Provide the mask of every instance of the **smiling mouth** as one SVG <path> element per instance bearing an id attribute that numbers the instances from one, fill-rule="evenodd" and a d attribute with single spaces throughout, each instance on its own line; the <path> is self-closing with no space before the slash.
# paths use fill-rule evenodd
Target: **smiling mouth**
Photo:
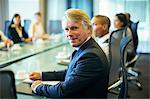
<path id="1" fill-rule="evenodd" d="M 74 43 L 77 38 L 71 38 L 68 40 L 72 43 Z"/>
<path id="2" fill-rule="evenodd" d="M 72 41 L 77 39 L 78 38 L 68 37 L 68 39 Z"/>

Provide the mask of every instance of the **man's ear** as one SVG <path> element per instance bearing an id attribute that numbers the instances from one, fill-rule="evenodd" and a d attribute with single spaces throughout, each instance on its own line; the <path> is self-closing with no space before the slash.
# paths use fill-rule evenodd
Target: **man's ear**
<path id="1" fill-rule="evenodd" d="M 92 25 L 88 26 L 88 27 L 89 31 L 92 27 Z"/>
<path id="2" fill-rule="evenodd" d="M 89 27 L 88 25 L 88 29 L 91 33 L 92 29 L 92 25 L 90 25 Z"/>
<path id="3" fill-rule="evenodd" d="M 108 25 L 106 24 L 105 25 L 104 23 L 103 28 L 105 31 L 108 27 Z"/>
<path id="4" fill-rule="evenodd" d="M 91 25 L 87 27 L 87 28 L 89 32 L 89 33 L 94 32 L 92 30 L 92 26 Z"/>

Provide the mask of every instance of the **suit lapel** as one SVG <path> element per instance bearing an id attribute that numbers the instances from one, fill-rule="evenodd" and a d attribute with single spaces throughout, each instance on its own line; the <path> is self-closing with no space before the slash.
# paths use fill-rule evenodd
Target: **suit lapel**
<path id="1" fill-rule="evenodd" d="M 87 47 L 91 45 L 91 42 L 92 44 L 94 40 L 91 38 L 87 41 L 87 42 L 82 45 L 77 52 L 74 51 L 72 55 L 72 57 L 71 61 L 69 65 L 69 67 L 74 68 L 75 64 L 80 57 L 85 53 L 84 51 Z"/>
<path id="2" fill-rule="evenodd" d="M 74 52 L 73 52 L 70 64 L 69 63 L 68 69 L 66 75 L 66 79 L 70 79 L 68 77 L 76 66 L 76 64 L 80 57 L 84 54 L 86 49 L 93 44 L 90 44 L 94 42 L 94 39 L 92 38 L 90 38 L 87 42 L 82 45 L 76 53 Z"/>

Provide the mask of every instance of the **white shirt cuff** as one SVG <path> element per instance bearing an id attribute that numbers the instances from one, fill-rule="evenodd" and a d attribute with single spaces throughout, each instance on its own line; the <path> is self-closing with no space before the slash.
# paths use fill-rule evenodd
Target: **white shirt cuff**
<path id="1" fill-rule="evenodd" d="M 38 86 L 42 84 L 43 83 L 41 83 L 37 85 L 32 89 L 34 93 L 36 93 L 36 89 Z"/>

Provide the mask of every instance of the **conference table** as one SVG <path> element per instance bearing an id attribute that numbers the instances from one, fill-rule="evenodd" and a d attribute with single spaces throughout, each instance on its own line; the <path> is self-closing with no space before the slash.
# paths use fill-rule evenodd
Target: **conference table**
<path id="1" fill-rule="evenodd" d="M 62 57 L 59 56 L 61 55 L 69 57 L 74 49 L 71 47 L 66 39 L 62 39 L 60 40 L 53 40 L 36 43 L 21 44 L 21 49 L 17 50 L 8 49 L 8 51 L 0 51 L 0 70 L 10 70 L 14 72 L 15 76 L 15 81 L 16 85 L 17 85 L 22 82 L 23 82 L 24 79 L 16 78 L 16 75 L 21 72 L 28 74 L 34 71 L 55 71 L 63 70 L 67 68 L 67 65 L 63 65 L 59 64 L 58 63 Z M 17 95 L 18 99 L 37 99 L 46 98 L 44 97 L 33 95 L 29 95 L 17 93 Z M 66 53 L 64 54 L 61 53 Z"/>

